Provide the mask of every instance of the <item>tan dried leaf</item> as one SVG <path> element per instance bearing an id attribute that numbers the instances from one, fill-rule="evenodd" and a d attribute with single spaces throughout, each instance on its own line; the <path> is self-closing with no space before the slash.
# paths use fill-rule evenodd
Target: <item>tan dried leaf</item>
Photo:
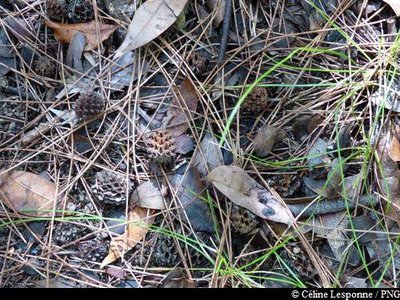
<path id="1" fill-rule="evenodd" d="M 144 45 L 156 38 L 171 26 L 177 19 L 183 10 L 188 1 L 189 0 L 165 0 L 161 1 L 157 0 L 148 0 L 138 8 L 129 26 L 127 34 L 124 41 L 115 53 L 115 57 L 119 57 L 126 53 Z"/>
<path id="2" fill-rule="evenodd" d="M 245 171 L 238 167 L 234 166 L 220 166 L 211 171 L 208 176 L 208 180 L 223 194 L 230 200 L 236 204 L 245 208 L 262 218 L 276 222 L 292 225 L 293 219 L 288 209 L 278 202 L 272 194 L 266 190 L 247 174 Z"/>
<path id="3" fill-rule="evenodd" d="M 139 242 L 143 239 L 149 230 L 150 225 L 154 223 L 155 216 L 151 214 L 152 211 L 148 209 L 139 207 L 136 206 L 130 213 L 129 211 L 128 219 L 129 225 L 128 223 L 127 229 L 124 234 L 114 237 L 111 241 L 109 252 L 102 262 L 100 267 L 102 268 L 113 262 L 124 255 L 128 251 L 131 249 Z"/>
<path id="4" fill-rule="evenodd" d="M 166 192 L 160 190 L 155 181 L 147 181 L 138 186 L 131 196 L 131 203 L 144 208 L 155 209 L 161 210 L 165 209 L 164 199 L 163 197 Z"/>
<path id="5" fill-rule="evenodd" d="M 109 38 L 113 32 L 117 29 L 117 25 L 106 24 L 100 23 L 94 20 L 86 23 L 70 24 L 56 23 L 46 19 L 45 24 L 49 28 L 53 29 L 55 37 L 60 43 L 70 43 L 74 37 L 77 32 L 83 33 L 86 37 L 86 42 L 85 51 L 93 50 L 97 48 L 100 43 Z"/>
<path id="6" fill-rule="evenodd" d="M 33 173 L 22 171 L 12 171 L 10 172 L 2 170 L 0 173 L 0 198 L 6 206 L 18 213 L 20 213 L 31 216 L 52 216 L 56 201 L 61 198 L 58 194 L 58 189 L 55 183 L 51 182 L 40 176 Z"/>

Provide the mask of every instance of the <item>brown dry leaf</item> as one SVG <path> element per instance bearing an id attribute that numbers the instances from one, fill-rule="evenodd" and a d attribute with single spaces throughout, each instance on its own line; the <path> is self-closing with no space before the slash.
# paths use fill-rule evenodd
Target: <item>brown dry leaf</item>
<path id="1" fill-rule="evenodd" d="M 160 287 L 163 288 L 196 288 L 196 287 L 195 283 L 191 280 L 189 280 L 182 270 L 182 268 L 176 268 L 170 272 L 162 282 Z"/>
<path id="2" fill-rule="evenodd" d="M 284 130 L 280 128 L 276 128 L 269 125 L 264 125 L 258 132 L 254 138 L 253 142 L 254 148 L 254 152 L 261 157 L 264 157 L 268 155 L 271 151 L 275 143 L 281 141 L 285 134 Z"/>
<path id="3" fill-rule="evenodd" d="M 392 140 L 389 146 L 389 153 L 388 153 L 391 159 L 397 162 L 399 162 L 400 160 L 400 143 L 397 137 L 393 135 Z"/>
<path id="4" fill-rule="evenodd" d="M 2 172 L 5 170 L 0 170 L 0 200 L 2 200 L 5 205 L 16 212 L 31 216 L 52 216 L 54 206 L 56 201 L 61 198 L 58 194 L 58 189 L 55 183 L 49 181 L 40 176 L 30 172 L 20 171 Z"/>
<path id="5" fill-rule="evenodd" d="M 208 180 L 212 182 L 215 187 L 230 200 L 236 204 L 245 208 L 262 218 L 276 222 L 287 224 L 293 224 L 293 219 L 288 209 L 278 202 L 272 194 L 266 190 L 247 174 L 245 171 L 238 167 L 234 166 L 220 166 L 211 171 L 208 176 Z"/>
<path id="6" fill-rule="evenodd" d="M 393 10 L 398 18 L 400 15 L 400 1 L 398 0 L 382 0 L 385 2 L 389 5 L 390 5 Z"/>
<path id="7" fill-rule="evenodd" d="M 177 19 L 180 14 L 183 10 L 188 0 L 165 0 L 161 1 L 157 0 L 148 0 L 138 8 L 129 26 L 127 35 L 120 47 L 116 50 L 115 57 L 119 57 L 126 53 L 144 45 L 156 38 L 171 26 Z"/>
<path id="8" fill-rule="evenodd" d="M 390 156 L 390 150 L 394 135 L 391 130 L 387 130 L 387 131 L 382 137 L 379 141 L 376 149 L 380 162 L 378 163 L 376 168 L 378 173 L 378 180 L 381 190 L 383 194 L 390 202 L 388 204 L 390 209 L 387 215 L 396 217 L 397 212 L 400 208 L 400 170 L 397 163 Z"/>
<path id="9" fill-rule="evenodd" d="M 116 25 L 105 24 L 93 21 L 87 23 L 67 24 L 53 22 L 49 20 L 45 20 L 45 25 L 50 28 L 53 29 L 55 37 L 59 42 L 64 43 L 70 43 L 78 31 L 86 35 L 86 42 L 85 51 L 94 50 L 99 46 L 97 45 L 110 37 L 112 33 L 116 30 L 118 26 Z"/>
<path id="10" fill-rule="evenodd" d="M 175 91 L 175 96 L 173 99 L 169 108 L 168 115 L 170 116 L 169 127 L 174 137 L 177 137 L 185 133 L 189 126 L 188 122 L 191 118 L 191 114 L 196 111 L 199 99 L 197 94 L 196 89 L 191 82 L 189 78 L 186 78 L 179 87 Z"/>
<path id="11" fill-rule="evenodd" d="M 118 236 L 113 238 L 110 245 L 109 253 L 101 263 L 101 268 L 102 268 L 113 262 L 135 246 L 139 242 L 143 239 L 149 230 L 149 226 L 153 224 L 155 216 L 151 214 L 151 210 L 145 208 L 137 207 L 137 206 L 129 213 L 128 220 L 129 224 L 127 229 L 124 234 Z"/>

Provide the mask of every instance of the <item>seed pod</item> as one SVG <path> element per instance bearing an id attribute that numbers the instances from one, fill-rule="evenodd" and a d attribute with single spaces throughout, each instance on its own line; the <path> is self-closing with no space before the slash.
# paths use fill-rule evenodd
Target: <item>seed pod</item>
<path id="1" fill-rule="evenodd" d="M 234 229 L 234 230 L 241 234 L 246 234 L 254 230 L 259 223 L 258 217 L 254 214 L 248 210 L 242 207 L 235 204 L 233 204 L 230 219 L 232 225 Z"/>
<path id="2" fill-rule="evenodd" d="M 266 88 L 262 87 L 255 87 L 252 91 L 250 95 L 247 97 L 242 106 L 241 109 L 244 114 L 257 114 L 261 113 L 267 108 L 268 104 L 268 93 Z"/>
<path id="3" fill-rule="evenodd" d="M 107 170 L 100 171 L 96 175 L 96 184 L 92 187 L 93 193 L 99 202 L 112 205 L 120 205 L 126 203 L 126 200 L 130 193 L 132 185 L 131 181 L 124 176 Z"/>
<path id="4" fill-rule="evenodd" d="M 66 15 L 68 10 L 66 1 L 64 0 L 48 0 L 46 1 L 47 11 L 48 18 L 54 21 L 61 22 Z"/>
<path id="5" fill-rule="evenodd" d="M 78 118 L 84 120 L 89 119 L 104 111 L 105 109 L 105 100 L 98 94 L 92 91 L 88 92 L 88 93 L 80 95 L 80 96 L 76 101 L 73 108 L 75 111 Z"/>
<path id="6" fill-rule="evenodd" d="M 175 150 L 176 148 L 175 143 L 175 139 L 172 135 L 169 130 L 164 129 L 160 129 L 151 133 L 147 138 L 148 151 L 150 154 L 150 158 L 152 162 L 160 165 L 169 164 L 173 161 L 175 154 Z"/>

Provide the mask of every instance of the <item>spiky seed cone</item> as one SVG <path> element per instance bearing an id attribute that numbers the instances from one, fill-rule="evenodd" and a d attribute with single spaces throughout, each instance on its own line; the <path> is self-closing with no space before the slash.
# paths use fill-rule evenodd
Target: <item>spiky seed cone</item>
<path id="1" fill-rule="evenodd" d="M 168 164 L 172 162 L 175 155 L 175 150 L 176 148 L 175 143 L 175 139 L 172 135 L 170 131 L 165 129 L 160 129 L 153 132 L 148 136 L 147 140 L 148 150 L 150 154 L 150 158 L 152 162 L 159 164 Z"/>
<path id="2" fill-rule="evenodd" d="M 106 255 L 107 255 L 109 246 L 109 242 L 97 238 L 79 243 L 78 249 L 79 257 L 86 260 L 94 262 L 99 262 L 103 260 Z"/>
<path id="3" fill-rule="evenodd" d="M 73 23 L 85 23 L 93 20 L 94 18 L 94 11 L 91 0 L 70 0 L 68 6 L 68 10 L 67 17 L 68 15 L 68 20 Z"/>
<path id="4" fill-rule="evenodd" d="M 76 101 L 73 108 L 75 110 L 77 117 L 83 120 L 89 119 L 104 111 L 105 109 L 105 100 L 98 94 L 92 91 L 89 92 L 85 94 L 81 94 L 77 100 Z"/>
<path id="5" fill-rule="evenodd" d="M 208 59 L 203 55 L 199 52 L 194 52 L 189 55 L 188 60 L 189 67 L 190 67 L 192 71 L 196 76 L 200 76 L 204 75 L 207 71 L 207 67 Z"/>
<path id="6" fill-rule="evenodd" d="M 241 108 L 242 112 L 246 114 L 257 114 L 261 113 L 267 108 L 268 104 L 268 93 L 266 88 L 262 87 L 255 87 L 251 93 L 246 99 Z"/>
<path id="7" fill-rule="evenodd" d="M 66 15 L 68 10 L 67 4 L 65 0 L 48 0 L 46 1 L 47 11 L 48 18 L 54 21 L 61 22 Z"/>
<path id="8" fill-rule="evenodd" d="M 132 186 L 131 181 L 124 176 L 107 170 L 100 171 L 96 175 L 96 180 L 95 184 L 92 188 L 93 193 L 99 202 L 112 205 L 120 205 L 126 203 L 126 200 L 130 193 Z"/>
<path id="9" fill-rule="evenodd" d="M 86 232 L 86 228 L 84 227 L 69 223 L 60 223 L 55 226 L 53 233 L 53 238 L 54 242 L 58 245 L 63 245 L 68 244 L 77 240 L 82 237 L 85 233 Z"/>
<path id="10" fill-rule="evenodd" d="M 236 231 L 241 234 L 246 234 L 250 232 L 256 228 L 259 223 L 258 217 L 254 214 L 248 210 L 242 207 L 235 204 L 233 204 L 231 214 L 230 220 L 232 225 L 235 230 Z"/>
<path id="11" fill-rule="evenodd" d="M 153 255 L 153 259 L 156 266 L 163 267 L 171 267 L 176 265 L 180 260 L 179 255 L 172 237 L 164 235 L 160 235 L 156 243 Z"/>
<path id="12" fill-rule="evenodd" d="M 54 76 L 56 72 L 56 66 L 54 62 L 46 56 L 38 56 L 34 62 L 34 69 L 35 73 L 41 76 L 48 77 L 54 77 Z"/>

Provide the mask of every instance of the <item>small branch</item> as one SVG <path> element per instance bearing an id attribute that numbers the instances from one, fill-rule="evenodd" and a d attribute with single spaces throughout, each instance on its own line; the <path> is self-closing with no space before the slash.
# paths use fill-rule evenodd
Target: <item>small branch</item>
<path id="1" fill-rule="evenodd" d="M 337 199 L 335 200 L 323 200 L 316 202 L 312 204 L 294 204 L 288 205 L 289 209 L 295 217 L 299 216 L 301 213 L 301 217 L 309 217 L 315 215 L 319 215 L 338 212 L 346 210 L 346 199 Z M 349 209 L 354 209 L 355 205 L 360 205 L 374 207 L 378 202 L 377 196 L 372 195 L 365 195 L 361 196 L 358 202 L 348 200 L 348 205 Z"/>
<path id="2" fill-rule="evenodd" d="M 231 22 L 232 10 L 232 4 L 233 0 L 225 0 L 226 4 L 225 5 L 225 10 L 223 23 L 222 32 L 222 36 L 217 62 L 218 64 L 222 64 L 224 61 L 227 44 L 229 35 L 229 31 Z"/>

